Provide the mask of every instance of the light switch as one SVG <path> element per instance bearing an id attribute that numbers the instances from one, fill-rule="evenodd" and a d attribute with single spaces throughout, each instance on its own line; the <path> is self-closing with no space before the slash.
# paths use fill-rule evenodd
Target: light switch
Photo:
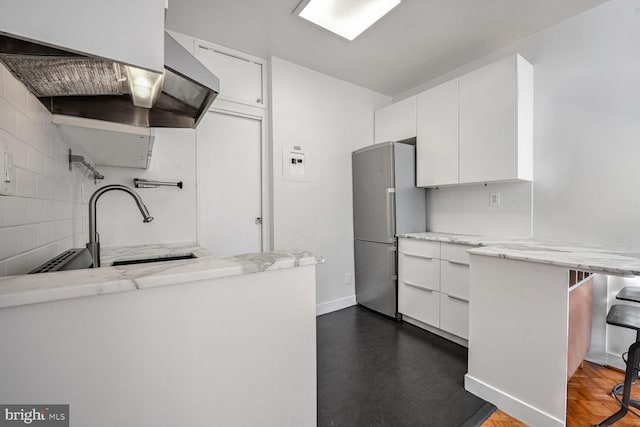
<path id="1" fill-rule="evenodd" d="M 15 177 L 13 159 L 12 150 L 8 143 L 0 143 L 0 195 L 5 195 L 9 196 L 15 194 Z"/>

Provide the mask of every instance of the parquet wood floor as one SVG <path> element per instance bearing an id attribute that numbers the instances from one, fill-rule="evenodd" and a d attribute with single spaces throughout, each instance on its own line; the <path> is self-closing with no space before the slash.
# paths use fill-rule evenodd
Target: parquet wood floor
<path id="1" fill-rule="evenodd" d="M 614 385 L 623 381 L 625 375 L 620 371 L 585 362 L 583 367 L 579 369 L 568 384 L 567 427 L 588 427 L 602 421 L 619 409 L 617 402 L 610 396 L 609 392 Z M 481 427 L 521 427 L 526 425 L 500 411 L 496 411 Z M 615 427 L 640 427 L 640 419 L 629 413 L 623 419 L 614 424 Z M 640 400 L 640 385 L 633 388 L 632 399 Z"/>

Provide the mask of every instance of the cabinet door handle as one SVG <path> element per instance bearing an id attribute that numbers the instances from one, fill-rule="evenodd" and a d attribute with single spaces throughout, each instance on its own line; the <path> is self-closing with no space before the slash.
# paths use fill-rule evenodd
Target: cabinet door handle
<path id="1" fill-rule="evenodd" d="M 405 285 L 416 288 L 426 291 L 430 293 L 433 292 L 433 289 L 431 289 L 422 285 L 406 281 L 402 281 Z"/>
<path id="2" fill-rule="evenodd" d="M 449 294 L 447 296 L 452 299 L 455 300 L 467 303 L 469 303 L 469 300 L 464 298 Z"/>
<path id="3" fill-rule="evenodd" d="M 447 260 L 450 264 L 454 265 L 467 266 L 468 268 L 469 264 L 470 263 L 467 263 L 456 261 Z"/>
<path id="4" fill-rule="evenodd" d="M 387 237 L 389 240 L 389 242 L 395 242 L 395 217 L 394 200 L 391 199 L 395 197 L 395 188 L 386 188 L 386 208 L 387 230 Z"/>
<path id="5" fill-rule="evenodd" d="M 434 258 L 431 256 L 424 255 L 413 253 L 405 252 L 401 252 L 403 255 L 411 257 L 426 259 L 428 259 L 430 260 Z"/>

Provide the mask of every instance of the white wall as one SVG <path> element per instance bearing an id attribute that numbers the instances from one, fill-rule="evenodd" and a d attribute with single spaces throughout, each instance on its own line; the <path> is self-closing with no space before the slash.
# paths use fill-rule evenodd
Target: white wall
<path id="1" fill-rule="evenodd" d="M 73 247 L 83 247 L 87 240 L 87 229 L 83 217 L 87 211 L 81 195 L 82 185 L 89 191 L 94 186 L 93 181 L 84 178 L 82 169 L 76 167 L 72 173 L 68 168 L 68 149 L 72 148 L 75 154 L 83 154 L 80 149 L 64 137 L 51 122 L 51 116 L 45 107 L 0 64 L 0 148 L 5 144 L 14 155 L 16 190 L 14 196 L 0 196 L 0 276 L 26 273 L 61 252 Z"/>
<path id="2" fill-rule="evenodd" d="M 271 98 L 273 166 L 273 238 L 275 249 L 298 248 L 313 251 L 324 256 L 327 262 L 317 267 L 317 301 L 319 305 L 338 300 L 353 301 L 354 290 L 353 277 L 354 271 L 352 209 L 351 151 L 373 142 L 373 110 L 390 103 L 390 98 L 277 58 L 271 58 Z M 312 170 L 311 182 L 296 182 L 282 180 L 282 145 L 300 144 L 311 158 Z M 350 274 L 351 280 L 345 285 L 345 274 Z"/>
<path id="3" fill-rule="evenodd" d="M 397 100 L 466 73 L 512 53 L 519 52 L 533 64 L 535 81 L 533 219 L 533 238 L 559 240 L 640 248 L 640 169 L 637 164 L 640 157 L 640 57 L 637 53 L 640 45 L 640 0 L 613 0 L 604 4 L 413 89 L 397 97 Z M 461 196 L 460 205 L 467 205 L 466 194 Z M 478 186 L 475 191 L 482 192 L 485 188 Z M 431 206 L 428 214 L 439 208 Z"/>
<path id="4" fill-rule="evenodd" d="M 140 195 L 154 220 L 150 223 L 143 223 L 141 215 L 132 197 L 124 192 L 115 191 L 104 194 L 98 201 L 97 218 L 97 227 L 103 247 L 163 243 L 196 242 L 196 174 L 195 129 L 156 129 L 153 155 L 149 169 L 140 169 L 116 167 L 99 167 L 105 178 L 99 185 L 122 184 L 134 188 L 133 179 L 140 178 L 164 181 L 183 181 L 183 190 L 173 187 L 163 187 L 144 189 L 135 189 Z"/>

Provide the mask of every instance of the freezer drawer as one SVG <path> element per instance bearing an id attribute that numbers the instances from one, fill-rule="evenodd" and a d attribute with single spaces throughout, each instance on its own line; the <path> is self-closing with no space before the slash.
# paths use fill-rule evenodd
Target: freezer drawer
<path id="1" fill-rule="evenodd" d="M 357 303 L 386 315 L 395 317 L 397 308 L 396 295 L 396 246 L 391 244 L 355 240 L 355 276 L 356 298 Z"/>

